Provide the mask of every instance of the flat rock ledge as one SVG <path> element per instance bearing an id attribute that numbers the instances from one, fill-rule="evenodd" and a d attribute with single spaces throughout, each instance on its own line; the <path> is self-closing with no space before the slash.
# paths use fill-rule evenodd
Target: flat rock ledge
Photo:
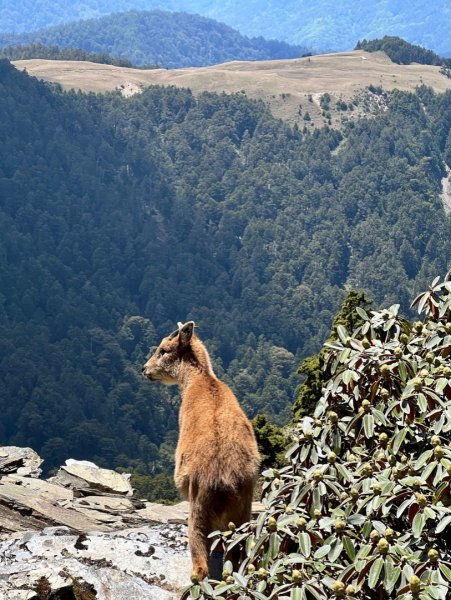
<path id="1" fill-rule="evenodd" d="M 189 583 L 191 564 L 187 542 L 187 528 L 188 502 L 183 502 L 174 506 L 164 506 L 135 498 L 127 476 L 81 461 L 69 460 L 51 480 L 39 479 L 41 459 L 32 450 L 13 447 L 0 447 L 0 599 L 5 600 L 175 600 Z"/>

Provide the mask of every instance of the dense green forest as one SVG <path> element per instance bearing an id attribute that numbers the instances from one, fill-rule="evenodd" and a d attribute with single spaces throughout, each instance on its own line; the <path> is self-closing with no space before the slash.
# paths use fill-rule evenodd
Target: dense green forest
<path id="1" fill-rule="evenodd" d="M 103 64 L 107 64 L 129 68 L 135 66 L 127 59 L 115 58 L 103 52 L 89 52 L 76 48 L 61 48 L 57 46 L 47 46 L 38 43 L 25 45 L 9 46 L 0 50 L 0 57 L 8 59 L 12 61 L 17 60 L 35 59 L 37 58 L 49 60 L 80 61 L 86 61 Z"/>
<path id="2" fill-rule="evenodd" d="M 365 40 L 359 41 L 356 47 L 357 50 L 361 49 L 369 52 L 384 51 L 392 61 L 398 64 L 408 64 L 414 63 L 442 66 L 444 64 L 451 64 L 451 60 L 439 56 L 431 50 L 424 48 L 420 46 L 411 44 L 400 38 L 395 36 L 385 36 L 381 39 Z"/>
<path id="3" fill-rule="evenodd" d="M 122 11 L 159 9 L 195 13 L 221 21 L 247 35 L 274 38 L 323 50 L 348 50 L 354 47 L 359 39 L 396 35 L 416 44 L 432 49 L 440 55 L 451 55 L 451 38 L 450 34 L 451 8 L 448 0 L 435 0 L 433 8 L 422 0 L 399 1 L 369 0 L 365 2 L 322 0 L 277 0 L 249 0 L 245 2 L 234 0 L 226 2 L 215 0 L 107 0 L 85 0 L 81 2 L 72 2 L 68 0 L 23 0 L 19 3 L 14 0 L 3 0 L 0 7 L 0 30 L 6 32 L 24 32 L 81 19 L 88 19 Z"/>
<path id="4" fill-rule="evenodd" d="M 444 159 L 451 163 L 451 93 L 437 95 L 423 87 L 415 94 L 396 92 L 389 97 L 389 110 L 379 116 L 349 123 L 342 133 L 325 128 L 299 131 L 272 117 L 263 104 L 250 101 L 243 95 L 192 94 L 189 90 L 153 87 L 127 100 L 116 94 L 102 96 L 62 91 L 14 69 L 7 60 L 0 61 L 0 293 L 0 439 L 3 444 L 30 445 L 45 457 L 49 469 L 71 456 L 153 475 L 170 471 L 176 431 L 177 391 L 142 380 L 140 369 L 150 349 L 181 320 L 194 319 L 214 359 L 217 373 L 232 385 L 250 416 L 265 412 L 273 422 L 287 422 L 299 379 L 295 371 L 303 358 L 317 352 L 349 287 L 366 290 L 377 306 L 400 300 L 404 311 L 417 290 L 424 288 L 435 273 L 445 272 L 451 260 L 450 221 L 445 215 L 439 195 Z"/>
<path id="5" fill-rule="evenodd" d="M 0 47 L 22 44 L 32 44 L 55 45 L 65 48 L 80 48 L 89 52 L 104 53 L 117 57 L 128 59 L 138 66 L 157 64 L 169 68 L 208 65 L 234 60 L 258 60 L 300 57 L 308 51 L 307 47 L 291 46 L 287 43 L 259 38 L 247 38 L 234 29 L 216 21 L 201 16 L 182 13 L 172 13 L 157 10 L 149 12 L 145 11 L 133 11 L 53 27 L 23 34 L 0 34 Z"/>

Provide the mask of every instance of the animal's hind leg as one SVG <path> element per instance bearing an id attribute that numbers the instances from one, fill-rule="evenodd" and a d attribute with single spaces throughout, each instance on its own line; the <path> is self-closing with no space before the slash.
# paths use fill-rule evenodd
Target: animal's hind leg
<path id="1" fill-rule="evenodd" d="M 193 576 L 200 580 L 204 579 L 208 574 L 208 533 L 205 521 L 205 517 L 202 513 L 198 506 L 196 506 L 196 502 L 191 500 L 190 507 L 190 512 L 188 522 L 188 531 L 189 545 L 191 553 L 191 558 L 193 562 Z"/>
<path id="2" fill-rule="evenodd" d="M 247 485 L 243 486 L 239 493 L 230 497 L 227 503 L 227 507 L 224 516 L 227 521 L 227 523 L 231 521 L 237 526 L 239 526 L 246 522 L 250 521 L 251 515 L 253 492 L 253 483 L 250 481 Z M 234 572 L 238 570 L 241 559 L 241 552 L 239 546 L 235 546 L 229 555 L 225 557 L 226 560 L 230 560 L 233 564 Z"/>
<path id="3" fill-rule="evenodd" d="M 209 542 L 208 538 L 209 530 L 209 520 L 207 516 L 205 508 L 200 501 L 199 495 L 190 489 L 190 507 L 188 523 L 188 531 L 189 543 L 193 566 L 193 576 L 199 580 L 204 579 L 208 573 L 208 564 Z"/>

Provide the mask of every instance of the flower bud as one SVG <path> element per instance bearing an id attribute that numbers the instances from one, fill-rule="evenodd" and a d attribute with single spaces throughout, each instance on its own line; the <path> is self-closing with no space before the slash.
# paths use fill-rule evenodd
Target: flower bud
<path id="1" fill-rule="evenodd" d="M 340 581 L 335 581 L 332 587 L 334 592 L 337 597 L 344 597 L 346 592 L 345 593 L 346 587 L 344 583 Z"/>
<path id="2" fill-rule="evenodd" d="M 337 533 L 340 533 L 344 531 L 346 527 L 346 523 L 345 521 L 341 519 L 337 519 L 334 523 L 334 528 Z"/>
<path id="3" fill-rule="evenodd" d="M 389 549 L 389 543 L 386 538 L 381 538 L 383 539 L 380 539 L 377 545 L 378 551 L 379 549 L 380 554 L 385 555 L 388 553 Z"/>
<path id="4" fill-rule="evenodd" d="M 302 573 L 298 570 L 293 570 L 292 573 L 292 579 L 294 583 L 300 583 L 302 580 Z"/>
<path id="5" fill-rule="evenodd" d="M 388 441 L 388 437 L 387 433 L 383 432 L 379 435 L 379 441 L 382 446 L 384 446 L 386 445 Z"/>
<path id="6" fill-rule="evenodd" d="M 414 593 L 418 593 L 420 591 L 421 587 L 421 580 L 416 576 L 414 575 L 410 577 L 409 582 L 410 591 Z"/>
<path id="7" fill-rule="evenodd" d="M 439 552 L 435 549 L 430 549 L 428 552 L 428 557 L 430 561 L 430 562 L 434 563 L 438 561 L 439 557 Z"/>
<path id="8" fill-rule="evenodd" d="M 277 522 L 275 518 L 273 517 L 269 517 L 267 522 L 267 526 L 268 530 L 272 531 L 276 531 L 277 529 Z"/>
<path id="9" fill-rule="evenodd" d="M 312 478 L 316 481 L 318 482 L 323 480 L 323 472 L 319 469 L 315 469 L 312 474 Z"/>
<path id="10" fill-rule="evenodd" d="M 391 528 L 386 528 L 386 529 L 384 532 L 384 536 L 388 542 L 391 542 L 393 540 L 395 533 L 393 529 Z"/>
<path id="11" fill-rule="evenodd" d="M 366 413 L 370 412 L 371 408 L 371 404 L 367 399 L 363 400 L 361 406 L 364 412 Z"/>
<path id="12" fill-rule="evenodd" d="M 380 535 L 378 531 L 376 530 L 372 530 L 370 534 L 370 538 L 373 543 L 377 543 L 380 539 Z"/>
<path id="13" fill-rule="evenodd" d="M 328 416 L 329 420 L 333 423 L 337 423 L 338 421 L 338 415 L 337 413 L 333 411 L 329 411 Z"/>
<path id="14" fill-rule="evenodd" d="M 299 517 L 296 522 L 296 526 L 301 530 L 303 530 L 306 528 L 307 522 L 305 518 L 301 517 Z"/>
<path id="15" fill-rule="evenodd" d="M 373 474 L 373 470 L 372 466 L 368 463 L 365 463 L 362 470 L 363 474 L 368 477 L 372 475 Z"/>
<path id="16" fill-rule="evenodd" d="M 437 460 L 439 460 L 443 457 L 445 453 L 443 449 L 440 445 L 436 445 L 434 449 L 434 455 Z"/>

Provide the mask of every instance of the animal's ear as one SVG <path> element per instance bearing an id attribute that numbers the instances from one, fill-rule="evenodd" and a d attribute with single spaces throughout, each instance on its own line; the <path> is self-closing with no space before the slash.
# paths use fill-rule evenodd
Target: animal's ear
<path id="1" fill-rule="evenodd" d="M 184 324 L 180 324 L 179 333 L 179 345 L 187 347 L 190 342 L 193 335 L 194 329 L 194 325 L 195 325 L 193 321 L 190 321 Z"/>

